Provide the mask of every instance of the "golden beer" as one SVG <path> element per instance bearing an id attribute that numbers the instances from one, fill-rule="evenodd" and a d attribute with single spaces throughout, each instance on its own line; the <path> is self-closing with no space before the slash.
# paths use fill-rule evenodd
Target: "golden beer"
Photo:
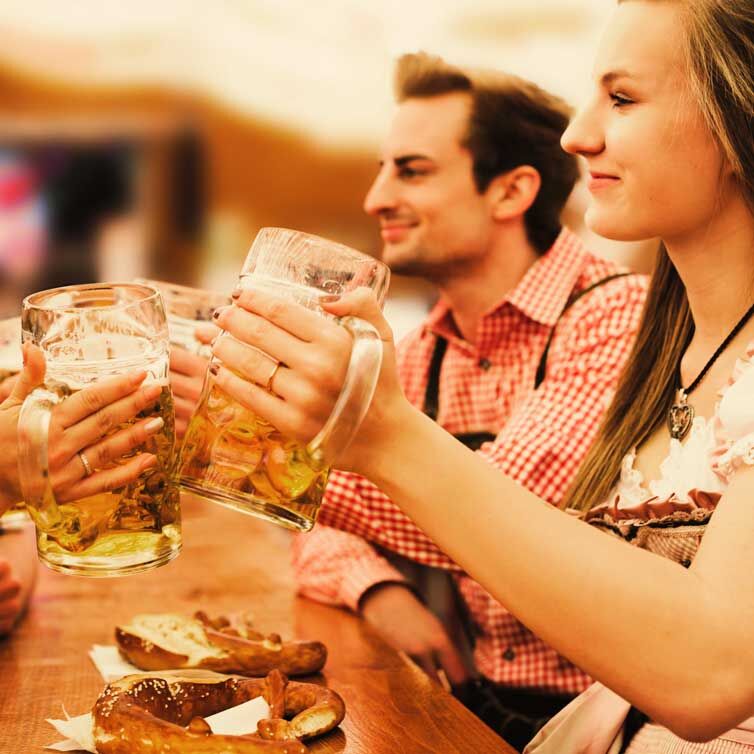
<path id="1" fill-rule="evenodd" d="M 123 463 L 138 452 L 148 452 L 157 456 L 157 464 L 143 473 L 137 480 L 113 491 L 58 505 L 61 520 L 53 526 L 37 529 L 37 545 L 40 558 L 52 568 L 75 573 L 82 560 L 89 568 L 101 564 L 104 576 L 116 562 L 118 571 L 128 567 L 129 573 L 147 569 L 174 556 L 180 543 L 180 523 L 179 490 L 173 482 L 175 430 L 172 393 L 166 384 L 156 403 L 143 411 L 129 422 L 113 428 L 111 434 L 142 420 L 159 416 L 163 419 L 163 427 L 129 455 L 121 457 L 118 462 Z M 62 392 L 73 394 L 61 387 Z"/>
<path id="2" fill-rule="evenodd" d="M 163 303 L 158 291 L 138 284 L 100 284 L 75 285 L 34 294 L 23 301 L 22 320 L 24 338 L 38 345 L 45 355 L 47 366 L 45 383 L 26 396 L 19 419 L 19 479 L 25 502 L 36 528 L 39 559 L 54 570 L 85 576 L 103 577 L 130 574 L 160 566 L 175 557 L 181 550 L 179 490 L 175 476 L 175 426 L 173 400 L 169 385 L 168 333 Z M 135 417 L 109 431 L 109 436 L 147 418 L 160 417 L 164 425 L 140 446 L 113 461 L 110 469 L 145 451 L 156 456 L 156 465 L 144 471 L 137 479 L 117 489 L 73 501 L 57 502 L 50 480 L 48 451 L 50 422 L 54 408 L 79 391 L 109 377 L 137 372 L 147 372 L 143 386 L 151 383 L 163 386 L 158 399 Z M 90 445 L 100 442 L 102 438 L 91 437 Z"/>
<path id="3" fill-rule="evenodd" d="M 287 523 L 295 529 L 308 530 L 313 526 L 328 477 L 328 469 L 317 469 L 300 443 L 287 438 L 271 425 L 227 396 L 209 377 L 208 395 L 200 404 L 190 423 L 181 454 L 181 485 L 201 494 L 211 491 L 214 501 L 246 511 L 245 497 L 252 494 L 258 511 L 281 523 Z"/>
<path id="4" fill-rule="evenodd" d="M 339 324 L 351 334 L 353 341 L 351 356 L 338 401 L 317 435 L 306 445 L 288 437 L 227 395 L 219 386 L 211 370 L 207 372 L 199 404 L 189 424 L 179 462 L 181 487 L 210 500 L 294 529 L 308 531 L 314 525 L 332 463 L 354 435 L 370 403 L 379 373 L 383 345 L 374 327 L 354 317 L 334 318 L 322 308 L 326 301 L 360 287 L 371 288 L 381 303 L 387 290 L 389 271 L 383 264 L 352 249 L 322 238 L 282 228 L 265 228 L 260 231 L 246 259 L 239 280 L 239 288 L 261 290 L 289 300 Z"/>

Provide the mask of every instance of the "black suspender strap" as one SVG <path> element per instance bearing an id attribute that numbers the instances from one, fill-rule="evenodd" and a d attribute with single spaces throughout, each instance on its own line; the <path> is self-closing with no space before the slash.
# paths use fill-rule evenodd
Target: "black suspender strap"
<path id="1" fill-rule="evenodd" d="M 547 339 L 536 373 L 534 386 L 536 390 L 544 380 L 546 374 L 547 360 L 550 348 L 556 328 L 566 311 L 585 295 L 595 289 L 604 285 L 613 280 L 637 273 L 626 272 L 610 275 L 596 282 L 573 295 L 568 299 L 555 324 L 551 330 Z"/>
<path id="2" fill-rule="evenodd" d="M 424 406 L 424 413 L 434 421 L 437 421 L 439 406 L 439 385 L 441 366 L 447 349 L 448 343 L 446 339 L 440 336 L 436 336 L 436 341 L 435 346 L 430 364 L 427 386 L 425 391 Z"/>
<path id="3" fill-rule="evenodd" d="M 424 400 L 424 413 L 436 422 L 439 410 L 439 385 L 442 362 L 447 351 L 448 341 L 440 336 L 436 336 L 436 341 L 429 369 L 428 380 Z M 496 436 L 493 432 L 479 432 L 455 434 L 456 439 L 472 450 L 478 450 L 483 444 L 494 440 Z"/>
<path id="4" fill-rule="evenodd" d="M 439 387 L 441 367 L 449 342 L 441 336 L 436 336 L 436 343 L 430 363 L 427 385 L 424 400 L 424 413 L 433 420 L 437 420 L 439 409 Z M 546 373 L 548 353 L 558 324 L 566 312 L 581 298 L 592 291 L 616 279 L 636 274 L 629 272 L 610 275 L 590 285 L 569 297 L 555 324 L 549 334 L 537 368 L 534 387 L 538 388 L 544 380 Z M 494 440 L 495 434 L 484 432 L 456 435 L 457 439 L 473 449 L 478 449 L 482 443 Z"/>

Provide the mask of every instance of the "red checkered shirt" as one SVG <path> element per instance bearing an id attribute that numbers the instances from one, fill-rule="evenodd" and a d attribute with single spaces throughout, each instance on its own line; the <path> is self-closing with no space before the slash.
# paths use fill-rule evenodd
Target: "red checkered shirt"
<path id="1" fill-rule="evenodd" d="M 556 504 L 561 500 L 594 436 L 636 335 L 648 280 L 638 274 L 616 279 L 585 294 L 560 317 L 569 297 L 621 269 L 590 254 L 573 233 L 564 229 L 551 249 L 528 270 L 522 281 L 480 321 L 476 345 L 460 338 L 447 304 L 440 300 L 421 327 L 402 341 L 398 349 L 399 373 L 405 395 L 412 404 L 423 407 L 430 363 L 438 335 L 449 341 L 440 376 L 438 423 L 453 434 L 487 431 L 497 436 L 478 451 L 486 460 L 542 498 Z M 426 565 L 452 570 L 478 632 L 474 656 L 478 671 L 495 682 L 553 693 L 578 693 L 589 685 L 590 678 L 535 636 L 452 561 L 378 488 L 358 475 L 333 470 L 316 528 L 294 540 L 294 564 L 300 593 L 316 600 L 357 610 L 360 597 L 375 583 L 405 580 L 375 549 L 370 542 Z M 544 383 L 535 391 L 535 374 L 547 340 L 555 326 Z M 432 473 L 430 469 L 416 469 L 417 475 Z"/>

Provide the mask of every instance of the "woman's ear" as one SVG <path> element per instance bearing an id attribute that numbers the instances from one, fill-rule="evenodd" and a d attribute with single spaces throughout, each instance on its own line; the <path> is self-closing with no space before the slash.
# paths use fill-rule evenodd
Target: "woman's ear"
<path id="1" fill-rule="evenodd" d="M 539 192 L 541 184 L 541 178 L 539 172 L 533 167 L 526 165 L 522 165 L 496 177 L 489 185 L 486 192 L 490 200 L 493 219 L 500 221 L 504 221 L 522 217 L 534 202 Z"/>

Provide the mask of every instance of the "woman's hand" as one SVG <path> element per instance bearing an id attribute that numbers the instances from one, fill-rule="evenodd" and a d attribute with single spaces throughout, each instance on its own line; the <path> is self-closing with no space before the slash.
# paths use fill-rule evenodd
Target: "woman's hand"
<path id="1" fill-rule="evenodd" d="M 58 503 L 74 500 L 117 488 L 135 479 L 145 470 L 155 465 L 156 457 L 146 453 L 138 454 L 121 464 L 110 466 L 123 455 L 136 449 L 164 425 L 161 417 L 145 419 L 118 431 L 112 431 L 156 403 L 163 388 L 159 385 L 141 386 L 146 376 L 145 371 L 103 380 L 74 394 L 53 409 L 49 430 L 48 459 L 51 484 Z M 22 498 L 18 480 L 17 441 L 18 419 L 23 401 L 32 390 L 44 381 L 45 364 L 42 352 L 32 344 L 24 344 L 24 367 L 11 394 L 0 406 L 0 446 L 4 451 L 0 459 L 0 513 Z M 84 455 L 89 466 L 95 473 L 89 474 L 79 454 Z"/>
<path id="2" fill-rule="evenodd" d="M 170 346 L 170 377 L 175 409 L 175 424 L 176 440 L 181 441 L 200 398 L 209 361 L 204 357 L 177 346 Z M 205 345 L 209 345 L 219 333 L 218 328 L 211 324 L 197 326 L 195 333 L 196 340 Z"/>
<path id="3" fill-rule="evenodd" d="M 175 409 L 175 424 L 176 440 L 181 441 L 185 435 L 188 425 L 200 398 L 209 360 L 179 347 L 172 346 L 170 350 L 170 379 Z"/>
<path id="4" fill-rule="evenodd" d="M 223 362 L 223 366 L 213 365 L 217 384 L 233 398 L 271 423 L 285 435 L 304 443 L 311 441 L 330 415 L 343 386 L 352 348 L 352 337 L 344 327 L 292 301 L 258 290 L 246 290 L 234 295 L 235 305 L 220 311 L 216 323 L 234 337 L 223 335 L 215 342 L 213 353 Z M 335 316 L 356 316 L 368 321 L 377 329 L 383 344 L 383 362 L 374 398 L 355 440 L 336 462 L 337 467 L 367 473 L 370 459 L 379 457 L 378 448 L 383 444 L 388 448 L 393 431 L 400 427 L 402 412 L 408 405 L 399 386 L 392 333 L 372 293 L 366 289 L 360 289 L 322 307 Z"/>

